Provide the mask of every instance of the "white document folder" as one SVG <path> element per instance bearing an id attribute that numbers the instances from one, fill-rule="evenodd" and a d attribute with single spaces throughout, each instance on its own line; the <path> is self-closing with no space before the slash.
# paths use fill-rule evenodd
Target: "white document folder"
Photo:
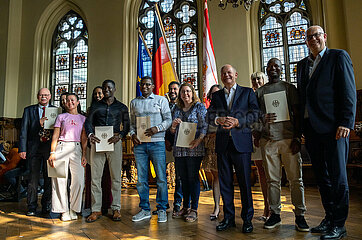
<path id="1" fill-rule="evenodd" d="M 275 113 L 277 117 L 277 119 L 273 122 L 277 122 L 286 121 L 290 120 L 288 105 L 288 104 L 285 91 L 279 91 L 281 92 L 277 92 L 266 94 L 264 94 L 264 100 L 266 109 L 266 113 Z"/>
<path id="2" fill-rule="evenodd" d="M 65 160 L 55 160 L 54 162 L 53 160 L 54 166 L 54 168 L 50 166 L 49 161 L 47 161 L 47 163 L 48 177 L 57 178 L 66 178 L 66 171 L 67 171 L 66 167 Z"/>
<path id="3" fill-rule="evenodd" d="M 181 147 L 190 148 L 190 143 L 195 139 L 197 123 L 183 122 L 181 122 L 179 126 L 178 134 L 176 144 L 177 147 Z"/>
<path id="4" fill-rule="evenodd" d="M 96 126 L 95 129 L 95 136 L 100 139 L 100 143 L 96 143 L 96 152 L 105 152 L 114 151 L 114 144 L 109 144 L 108 141 L 112 136 L 113 138 L 113 126 Z"/>
<path id="5" fill-rule="evenodd" d="M 46 116 L 48 120 L 45 120 L 44 125 L 44 129 L 54 129 L 54 125 L 57 117 L 59 113 L 59 108 L 55 107 L 49 107 L 45 108 L 45 118 Z"/>
<path id="6" fill-rule="evenodd" d="M 145 134 L 145 130 L 149 128 L 150 128 L 150 116 L 146 116 L 142 117 L 138 117 L 136 118 L 137 134 L 137 138 L 142 142 L 151 142 L 151 137 L 146 136 Z"/>

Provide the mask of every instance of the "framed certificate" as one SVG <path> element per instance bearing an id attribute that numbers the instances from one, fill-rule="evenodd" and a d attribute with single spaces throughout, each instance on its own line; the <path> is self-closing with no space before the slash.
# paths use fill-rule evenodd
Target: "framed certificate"
<path id="1" fill-rule="evenodd" d="M 47 161 L 47 163 L 48 177 L 57 178 L 66 178 L 66 171 L 67 171 L 66 167 L 65 160 L 55 160 L 54 163 L 54 168 L 49 165 L 49 161 Z"/>
<path id="2" fill-rule="evenodd" d="M 145 116 L 143 117 L 138 117 L 136 118 L 137 138 L 142 142 L 151 142 L 151 137 L 146 136 L 145 134 L 145 130 L 149 128 L 150 128 L 150 116 Z"/>
<path id="3" fill-rule="evenodd" d="M 54 129 L 54 126 L 55 122 L 60 110 L 56 107 L 48 107 L 46 108 L 45 109 L 45 118 L 46 116 L 48 120 L 45 120 L 44 125 L 44 129 Z"/>
<path id="4" fill-rule="evenodd" d="M 96 126 L 95 129 L 95 136 L 100 139 L 100 143 L 96 143 L 96 152 L 103 152 L 114 151 L 114 144 L 109 144 L 108 141 L 112 136 L 113 138 L 113 126 Z"/>
<path id="5" fill-rule="evenodd" d="M 190 143 L 195 139 L 197 123 L 183 122 L 181 122 L 179 126 L 178 135 L 177 137 L 176 144 L 177 147 L 181 147 L 190 148 Z"/>
<path id="6" fill-rule="evenodd" d="M 277 118 L 274 122 L 279 122 L 286 121 L 290 120 L 288 105 L 288 104 L 285 91 L 279 91 L 281 92 L 277 92 L 266 94 L 264 94 L 264 100 L 266 109 L 266 113 L 275 113 Z"/>

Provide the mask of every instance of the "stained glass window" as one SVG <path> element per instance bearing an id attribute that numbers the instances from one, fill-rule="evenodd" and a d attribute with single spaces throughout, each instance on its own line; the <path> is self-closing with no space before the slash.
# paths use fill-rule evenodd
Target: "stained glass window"
<path id="1" fill-rule="evenodd" d="M 71 92 L 76 93 L 79 97 L 82 110 L 86 111 L 87 75 L 88 49 L 88 32 L 83 19 L 78 14 L 73 11 L 70 11 L 60 20 L 53 34 L 52 49 L 52 58 L 51 85 L 53 104 L 60 107 L 60 95 L 64 92 Z"/>
<path id="2" fill-rule="evenodd" d="M 139 12 L 139 26 L 144 37 L 148 48 L 152 53 L 152 47 L 153 39 L 152 30 L 154 23 L 154 5 L 156 1 L 158 3 L 161 16 L 172 59 L 175 65 L 176 71 L 181 82 L 189 82 L 198 90 L 199 75 L 198 74 L 198 65 L 199 61 L 197 52 L 198 50 L 198 41 L 197 8 L 196 1 L 192 0 L 183 1 L 177 0 L 143 0 Z M 145 74 L 151 76 L 152 72 L 152 64 L 150 58 L 144 63 L 144 70 Z"/>
<path id="3" fill-rule="evenodd" d="M 261 58 L 263 71 L 265 72 L 267 63 L 270 59 L 275 57 L 280 59 L 283 65 L 282 78 L 284 80 L 296 84 L 296 63 L 300 60 L 308 55 L 308 49 L 305 43 L 306 31 L 310 24 L 310 14 L 308 10 L 308 0 L 266 0 L 265 3 L 261 2 L 259 9 L 259 18 L 261 49 Z"/>

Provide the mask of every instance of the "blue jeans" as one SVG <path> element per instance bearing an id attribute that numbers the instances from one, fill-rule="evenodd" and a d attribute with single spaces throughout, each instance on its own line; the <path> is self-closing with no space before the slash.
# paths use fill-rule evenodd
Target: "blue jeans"
<path id="1" fill-rule="evenodd" d="M 168 202 L 168 193 L 166 171 L 166 165 L 165 142 L 149 142 L 147 143 L 143 143 L 139 145 L 134 147 L 134 153 L 136 161 L 137 167 L 137 173 L 138 177 L 137 188 L 140 198 L 140 202 L 139 207 L 144 210 L 149 211 L 151 210 L 149 200 L 149 189 L 148 176 L 149 162 L 151 159 L 156 173 L 157 185 L 157 193 L 156 197 L 157 207 L 158 210 L 166 210 L 166 206 Z"/>

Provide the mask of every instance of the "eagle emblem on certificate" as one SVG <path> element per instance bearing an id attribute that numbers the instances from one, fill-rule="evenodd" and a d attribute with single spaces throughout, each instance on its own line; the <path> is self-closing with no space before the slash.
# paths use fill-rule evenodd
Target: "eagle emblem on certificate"
<path id="1" fill-rule="evenodd" d="M 54 125 L 59 112 L 60 111 L 59 108 L 55 107 L 47 107 L 45 110 L 45 117 L 47 117 L 47 120 L 45 120 L 44 125 L 44 129 L 54 129 Z"/>
<path id="2" fill-rule="evenodd" d="M 108 139 L 113 136 L 113 126 L 96 126 L 95 129 L 95 136 L 100 139 L 100 143 L 96 143 L 96 152 L 103 152 L 114 151 L 114 144 L 112 143 L 113 144 L 108 143 Z"/>
<path id="3" fill-rule="evenodd" d="M 150 116 L 144 116 L 142 117 L 137 117 L 136 120 L 136 124 L 137 130 L 136 128 L 137 134 L 137 138 L 142 142 L 151 142 L 151 137 L 149 137 L 145 135 L 145 131 L 149 128 L 150 128 Z"/>
<path id="4" fill-rule="evenodd" d="M 177 137 L 176 145 L 177 147 L 181 147 L 190 148 L 190 143 L 195 139 L 197 123 L 185 122 L 181 122 L 179 126 L 179 129 Z"/>
<path id="5" fill-rule="evenodd" d="M 278 92 L 271 93 L 267 94 L 264 94 L 264 100 L 266 109 L 266 113 L 275 113 L 277 118 L 274 122 L 279 122 L 286 121 L 290 120 L 288 104 L 285 91 L 280 91 Z"/>

